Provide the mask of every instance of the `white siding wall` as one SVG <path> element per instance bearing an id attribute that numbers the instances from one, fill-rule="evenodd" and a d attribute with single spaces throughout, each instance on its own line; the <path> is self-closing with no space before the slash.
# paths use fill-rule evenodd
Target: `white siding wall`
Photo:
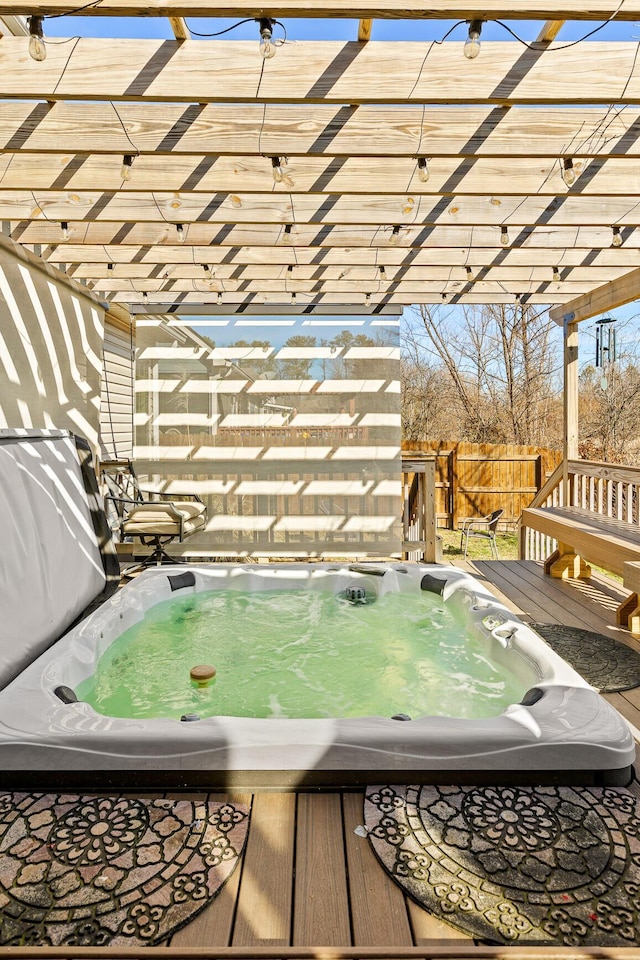
<path id="1" fill-rule="evenodd" d="M 107 314 L 105 325 L 100 416 L 100 446 L 102 459 L 125 458 L 133 458 L 134 371 L 134 362 L 132 333 L 110 324 Z"/>

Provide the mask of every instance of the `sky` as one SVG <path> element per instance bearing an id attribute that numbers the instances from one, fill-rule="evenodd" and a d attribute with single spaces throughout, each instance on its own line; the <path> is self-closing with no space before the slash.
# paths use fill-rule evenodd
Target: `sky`
<path id="1" fill-rule="evenodd" d="M 161 17 L 135 18 L 88 17 L 66 16 L 55 19 L 47 18 L 44 27 L 45 35 L 63 37 L 78 36 L 174 39 L 168 19 Z M 427 42 L 442 38 L 457 21 L 425 19 L 421 20 L 373 20 L 372 39 L 379 41 L 402 41 Z M 285 24 L 288 41 L 317 40 L 353 40 L 357 37 L 358 21 L 351 19 L 299 19 L 287 19 Z M 606 23 L 590 40 L 627 41 L 640 39 L 640 26 L 633 22 L 614 22 Z M 599 26 L 597 21 L 572 21 L 565 24 L 558 36 L 558 42 L 571 42 L 579 40 Z M 194 31 L 210 33 L 225 29 L 237 21 L 233 19 L 209 18 L 188 18 L 188 27 Z M 519 37 L 527 42 L 534 41 L 541 28 L 541 21 L 508 21 L 509 26 Z M 510 34 L 499 23 L 489 21 L 483 26 L 482 41 L 513 40 Z M 220 39 L 258 40 L 257 27 L 254 22 L 247 22 Z M 447 39 L 464 43 L 467 33 L 464 21 L 460 23 Z M 277 40 L 280 35 L 278 27 L 273 35 Z"/>

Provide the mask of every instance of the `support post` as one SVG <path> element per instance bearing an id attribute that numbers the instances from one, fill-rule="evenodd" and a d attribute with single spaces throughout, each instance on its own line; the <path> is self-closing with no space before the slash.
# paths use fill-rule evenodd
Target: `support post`
<path id="1" fill-rule="evenodd" d="M 570 493 L 568 471 L 568 461 L 578 458 L 578 347 L 578 324 L 565 316 L 564 327 L 564 441 L 563 446 L 564 468 L 563 480 L 564 506 L 570 505 Z"/>

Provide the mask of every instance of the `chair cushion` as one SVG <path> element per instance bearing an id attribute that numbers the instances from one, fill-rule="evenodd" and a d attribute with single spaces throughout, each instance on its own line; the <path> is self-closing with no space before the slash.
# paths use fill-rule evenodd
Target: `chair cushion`
<path id="1" fill-rule="evenodd" d="M 180 537 L 180 522 L 163 513 L 157 517 L 145 511 L 127 519 L 122 528 L 123 533 L 128 536 L 151 536 L 158 535 Z M 183 523 L 183 534 L 185 538 L 191 535 L 204 526 L 205 522 L 204 515 L 192 519 L 186 518 Z"/>
<path id="2" fill-rule="evenodd" d="M 176 509 L 186 517 L 193 518 L 200 517 L 204 515 L 206 508 L 205 504 L 197 501 L 171 501 Z"/>

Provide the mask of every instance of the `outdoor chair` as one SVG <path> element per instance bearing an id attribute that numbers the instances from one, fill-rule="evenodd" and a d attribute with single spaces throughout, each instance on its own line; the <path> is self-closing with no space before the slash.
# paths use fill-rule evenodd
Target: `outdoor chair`
<path id="1" fill-rule="evenodd" d="M 172 541 L 183 542 L 205 526 L 207 518 L 206 506 L 197 494 L 169 494 L 141 489 L 132 462 L 128 460 L 104 461 L 101 466 L 102 479 L 106 488 L 105 505 L 110 524 L 120 535 L 122 539 L 129 538 L 139 539 L 141 544 L 154 547 L 138 566 L 142 568 L 163 563 L 176 563 L 181 562 L 166 552 L 165 547 Z"/>
<path id="2" fill-rule="evenodd" d="M 492 555 L 497 561 L 499 559 L 496 540 L 496 532 L 498 521 L 505 510 L 499 509 L 482 518 L 466 518 L 461 521 L 461 534 L 460 549 L 462 549 L 464 542 L 464 557 L 466 560 L 470 537 L 474 537 L 488 540 L 490 544 Z"/>

